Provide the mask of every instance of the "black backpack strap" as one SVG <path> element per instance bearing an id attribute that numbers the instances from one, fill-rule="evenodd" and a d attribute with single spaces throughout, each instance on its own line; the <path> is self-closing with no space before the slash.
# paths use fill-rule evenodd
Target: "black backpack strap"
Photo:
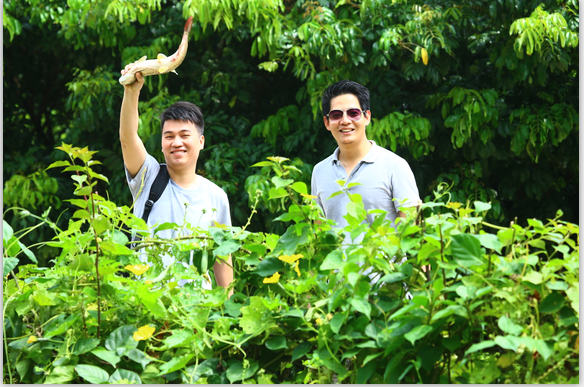
<path id="1" fill-rule="evenodd" d="M 142 218 L 146 223 L 150 213 L 154 204 L 160 197 L 164 191 L 167 185 L 170 178 L 167 168 L 166 164 L 160 164 L 160 169 L 155 180 L 151 186 L 148 199 L 145 204 L 144 212 L 143 213 Z"/>

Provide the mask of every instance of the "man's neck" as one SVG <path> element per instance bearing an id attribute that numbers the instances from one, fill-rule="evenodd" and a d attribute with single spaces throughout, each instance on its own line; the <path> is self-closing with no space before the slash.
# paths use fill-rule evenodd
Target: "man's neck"
<path id="1" fill-rule="evenodd" d="M 345 168 L 348 175 L 354 168 L 367 154 L 372 147 L 372 143 L 366 139 L 360 143 L 344 144 L 339 144 L 339 153 L 338 158 L 341 163 Z"/>
<path id="2" fill-rule="evenodd" d="M 197 188 L 200 183 L 200 179 L 196 173 L 196 168 L 188 168 L 177 170 L 169 168 L 169 174 L 171 179 L 178 185 L 184 189 L 193 189 Z"/>

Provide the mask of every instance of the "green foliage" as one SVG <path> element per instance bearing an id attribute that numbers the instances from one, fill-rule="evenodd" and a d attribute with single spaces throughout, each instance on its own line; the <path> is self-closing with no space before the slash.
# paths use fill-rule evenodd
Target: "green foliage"
<path id="1" fill-rule="evenodd" d="M 93 192 L 96 182 L 109 180 L 92 169 L 100 163 L 92 158 L 95 152 L 63 144 L 60 148 L 70 159 L 50 165 L 71 173 L 75 187 L 73 203 L 78 209 L 66 229 L 61 230 L 47 218 L 37 219 L 50 224 L 56 235 L 50 242 L 62 251 L 52 268 L 26 264 L 3 282 L 4 348 L 4 383 L 13 383 L 247 383 L 469 383 L 577 383 L 579 379 L 579 226 L 561 220 L 561 213 L 545 222 L 530 218 L 527 225 L 496 226 L 483 221 L 492 205 L 478 200 L 470 203 L 427 201 L 419 208 L 404 209 L 407 214 L 393 229 L 381 211 L 373 223 L 362 223 L 367 214 L 358 198 L 351 196 L 349 226 L 336 230 L 322 215 L 303 183 L 291 178 L 300 172 L 283 157 L 273 157 L 258 164 L 267 180 L 267 202 L 282 204 L 284 213 L 274 220 L 289 223 L 284 234 L 253 232 L 241 227 L 211 227 L 208 231 L 164 223 L 158 229 L 185 227 L 193 234 L 172 241 L 148 236 L 143 220 Z M 200 289 L 205 266 L 231 253 L 234 260 L 235 294 L 228 299 L 224 288 Z M 10 259 L 26 249 L 8 224 L 4 223 L 4 274 L 11 273 Z M 122 222 L 146 237 L 133 249 L 119 227 Z M 170 254 L 178 261 L 165 269 L 161 266 L 160 254 Z M 362 235 L 362 242 L 349 244 L 342 242 L 345 235 Z M 177 280 L 189 278 L 194 281 L 178 287 Z M 190 251 L 196 259 L 188 266 Z"/>

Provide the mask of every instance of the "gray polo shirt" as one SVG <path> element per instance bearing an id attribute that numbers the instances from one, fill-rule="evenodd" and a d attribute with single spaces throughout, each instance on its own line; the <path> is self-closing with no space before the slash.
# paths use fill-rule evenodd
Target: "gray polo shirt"
<path id="1" fill-rule="evenodd" d="M 223 225 L 231 226 L 230 212 L 228 198 L 225 192 L 218 186 L 202 176 L 197 177 L 202 180 L 197 188 L 192 190 L 183 189 L 171 179 L 161 196 L 153 206 L 147 222 L 152 232 L 159 225 L 166 222 L 171 222 L 182 226 L 185 222 L 194 227 L 200 227 L 206 230 L 216 222 Z M 135 177 L 131 178 L 127 170 L 126 175 L 128 184 L 134 200 L 133 212 L 138 218 L 142 216 L 149 191 L 160 169 L 160 165 L 151 155 L 147 154 L 146 160 Z M 178 236 L 174 230 L 164 230 L 157 233 L 158 237 L 171 239 Z M 164 254 L 162 260 L 165 267 L 174 262 L 174 258 Z M 142 181 L 144 181 L 143 189 L 141 193 Z M 184 231 L 183 235 L 187 234 L 188 230 Z"/>
<path id="2" fill-rule="evenodd" d="M 411 207 L 420 204 L 419 194 L 413 173 L 409 165 L 404 159 L 392 152 L 377 145 L 374 141 L 371 141 L 372 147 L 365 157 L 361 160 L 348 176 L 338 157 L 339 153 L 339 148 L 330 156 L 316 165 L 312 172 L 311 190 L 318 204 L 323 210 L 325 217 L 333 220 L 337 223 L 339 228 L 345 227 L 348 223 L 344 217 L 346 213 L 346 207 L 350 200 L 348 196 L 343 194 L 330 198 L 331 195 L 343 188 L 335 181 L 344 180 L 346 186 L 351 183 L 361 183 L 348 189 L 349 193 L 356 193 L 361 195 L 366 210 L 380 209 L 388 212 L 386 218 L 391 220 L 392 225 L 397 216 L 400 206 Z M 368 215 L 367 220 L 370 224 L 374 221 L 375 215 Z M 407 199 L 404 204 L 400 204 L 403 199 Z"/>

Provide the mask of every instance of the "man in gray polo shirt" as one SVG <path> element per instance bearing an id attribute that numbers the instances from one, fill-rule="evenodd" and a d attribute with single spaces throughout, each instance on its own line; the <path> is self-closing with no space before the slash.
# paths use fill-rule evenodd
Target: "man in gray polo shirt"
<path id="1" fill-rule="evenodd" d="M 151 229 L 158 224 L 169 222 L 181 225 L 187 222 L 191 225 L 206 229 L 215 222 L 229 226 L 231 222 L 227 196 L 221 188 L 195 172 L 199 154 L 204 145 L 204 126 L 203 115 L 197 106 L 188 102 L 177 102 L 164 111 L 161 118 L 162 139 L 161 143 L 170 179 L 163 193 L 152 208 L 147 223 Z M 160 165 L 147 151 L 138 134 L 139 117 L 138 106 L 140 91 L 144 83 L 144 79 L 141 73 L 136 73 L 136 81 L 128 85 L 124 85 L 124 93 L 120 116 L 120 138 L 127 180 L 134 199 L 134 215 L 142 216 L 147 198 L 147 193 L 158 173 Z M 217 261 L 214 266 L 214 273 L 218 285 L 227 289 L 233 280 L 232 262 L 230 256 L 228 261 L 223 263 Z M 174 235 L 172 230 L 165 230 L 156 234 L 164 238 L 174 238 L 180 235 Z M 172 264 L 175 260 L 169 256 L 162 257 L 164 266 Z M 128 69 L 127 65 L 122 74 Z"/>
<path id="2" fill-rule="evenodd" d="M 342 189 L 336 180 L 344 180 L 345 187 L 352 183 L 361 183 L 349 188 L 347 192 L 361 195 L 366 210 L 380 209 L 387 212 L 387 217 L 393 224 L 397 216 L 405 216 L 399 207 L 412 207 L 421 204 L 414 176 L 407 162 L 399 156 L 367 139 L 366 126 L 371 122 L 371 116 L 368 89 L 361 84 L 348 80 L 342 80 L 332 85 L 323 93 L 322 100 L 325 127 L 330 131 L 339 146 L 333 154 L 315 166 L 312 175 L 311 190 L 318 204 L 322 208 L 326 218 L 334 220 L 340 228 L 345 227 L 348 223 L 345 218 L 347 205 L 350 201 L 349 197 L 343 194 L 330 198 L 332 194 Z M 375 215 L 367 215 L 367 222 L 372 223 Z"/>

